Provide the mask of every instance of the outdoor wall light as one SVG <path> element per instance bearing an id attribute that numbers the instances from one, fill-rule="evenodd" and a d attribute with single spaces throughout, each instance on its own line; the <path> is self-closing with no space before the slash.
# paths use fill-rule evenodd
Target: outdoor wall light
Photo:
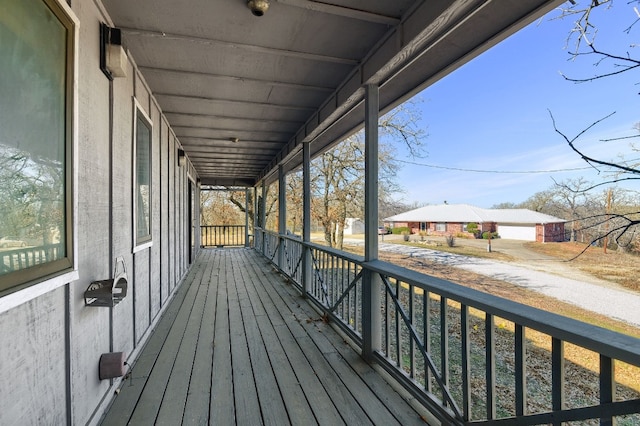
<path id="1" fill-rule="evenodd" d="M 100 25 L 100 67 L 104 74 L 111 80 L 115 77 L 126 77 L 127 62 L 127 57 L 124 49 L 122 45 L 122 37 L 120 29 L 110 27 L 102 23 Z"/>
<path id="2" fill-rule="evenodd" d="M 178 165 L 181 167 L 185 165 L 186 163 L 186 158 L 185 151 L 182 149 L 178 149 L 177 153 Z"/>
<path id="3" fill-rule="evenodd" d="M 269 0 L 248 0 L 247 5 L 248 7 L 251 11 L 254 16 L 262 17 L 265 14 L 269 7 Z"/>

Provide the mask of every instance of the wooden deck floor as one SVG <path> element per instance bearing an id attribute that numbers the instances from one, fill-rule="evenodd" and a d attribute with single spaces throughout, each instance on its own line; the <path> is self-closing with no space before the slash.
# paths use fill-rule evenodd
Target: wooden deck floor
<path id="1" fill-rule="evenodd" d="M 207 249 L 202 252 L 132 369 L 131 374 L 103 420 L 103 425 L 142 424 L 176 425 L 185 424 L 242 425 L 341 425 L 425 425 L 418 413 L 328 325 L 319 320 L 319 315 L 252 249 Z"/>

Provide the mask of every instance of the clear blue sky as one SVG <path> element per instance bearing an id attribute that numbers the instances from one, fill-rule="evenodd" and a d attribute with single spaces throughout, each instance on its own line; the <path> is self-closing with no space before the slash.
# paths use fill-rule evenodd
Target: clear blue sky
<path id="1" fill-rule="evenodd" d="M 582 176 L 590 181 L 599 182 L 602 178 L 593 169 L 570 172 L 538 173 L 481 173 L 440 169 L 432 166 L 466 169 L 513 172 L 540 171 L 588 167 L 554 131 L 548 110 L 554 114 L 558 128 L 571 138 L 592 123 L 615 111 L 615 115 L 604 121 L 578 140 L 577 146 L 588 155 L 605 160 L 617 160 L 619 153 L 630 159 L 640 157 L 640 152 L 632 152 L 628 141 L 604 142 L 599 140 L 636 134 L 632 127 L 640 120 L 640 72 L 633 70 L 625 74 L 582 84 L 566 82 L 559 72 L 575 78 L 588 77 L 611 70 L 612 61 L 595 66 L 595 57 L 584 57 L 572 61 L 567 48 L 567 37 L 573 25 L 571 19 L 550 20 L 550 16 L 559 16 L 556 12 L 534 23 L 425 90 L 417 96 L 423 125 L 427 132 L 426 145 L 427 157 L 419 159 L 401 158 L 406 161 L 425 165 L 405 163 L 398 179 L 406 192 L 401 198 L 406 202 L 441 204 L 445 200 L 450 203 L 468 203 L 487 208 L 501 202 L 522 202 L 535 193 L 552 187 L 554 182 Z M 616 53 L 628 52 L 633 57 L 640 58 L 640 47 L 629 47 L 635 42 L 640 44 L 640 24 L 627 35 L 622 31 L 636 19 L 632 6 L 620 1 L 612 8 L 600 11 L 592 18 L 599 26 L 595 46 L 604 49 L 613 46 Z M 638 183 L 626 186 L 640 191 Z"/>

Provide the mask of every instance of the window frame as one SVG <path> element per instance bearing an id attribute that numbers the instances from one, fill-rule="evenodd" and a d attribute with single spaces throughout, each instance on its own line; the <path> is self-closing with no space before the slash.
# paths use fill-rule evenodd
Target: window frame
<path id="1" fill-rule="evenodd" d="M 447 223 L 445 222 L 436 222 L 435 225 L 435 231 L 438 232 L 447 232 Z M 444 229 L 439 229 L 442 228 Z"/>
<path id="2" fill-rule="evenodd" d="M 153 225 L 152 218 L 153 204 L 152 206 L 153 197 L 152 172 L 153 160 L 153 123 L 149 115 L 135 97 L 133 97 L 133 113 L 132 154 L 132 188 L 133 186 L 132 200 L 133 212 L 132 210 L 133 233 L 133 253 L 140 251 L 152 246 Z M 149 233 L 141 237 L 138 236 L 138 216 L 139 212 L 138 193 L 139 188 L 138 181 L 138 118 L 145 122 L 149 131 L 148 169 L 149 189 L 149 207 L 148 215 Z"/>
<path id="3" fill-rule="evenodd" d="M 77 262 L 76 218 L 77 204 L 77 159 L 75 155 L 77 148 L 77 113 L 78 95 L 75 89 L 77 85 L 79 33 L 79 21 L 68 5 L 61 0 L 41 0 L 43 6 L 49 10 L 65 30 L 65 47 L 64 110 L 65 114 L 64 123 L 64 170 L 64 194 L 65 254 L 60 259 L 11 272 L 0 276 L 0 313 L 70 282 L 78 279 Z"/>

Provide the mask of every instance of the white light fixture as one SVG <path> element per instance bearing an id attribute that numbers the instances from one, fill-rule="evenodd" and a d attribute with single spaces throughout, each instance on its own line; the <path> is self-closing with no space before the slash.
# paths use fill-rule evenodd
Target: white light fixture
<path id="1" fill-rule="evenodd" d="M 262 17 L 265 14 L 269 7 L 269 0 L 248 0 L 247 5 L 248 7 L 251 11 L 254 16 Z"/>
<path id="2" fill-rule="evenodd" d="M 178 149 L 177 155 L 178 161 L 178 165 L 181 167 L 185 165 L 186 165 L 186 158 L 185 151 L 182 149 Z"/>

